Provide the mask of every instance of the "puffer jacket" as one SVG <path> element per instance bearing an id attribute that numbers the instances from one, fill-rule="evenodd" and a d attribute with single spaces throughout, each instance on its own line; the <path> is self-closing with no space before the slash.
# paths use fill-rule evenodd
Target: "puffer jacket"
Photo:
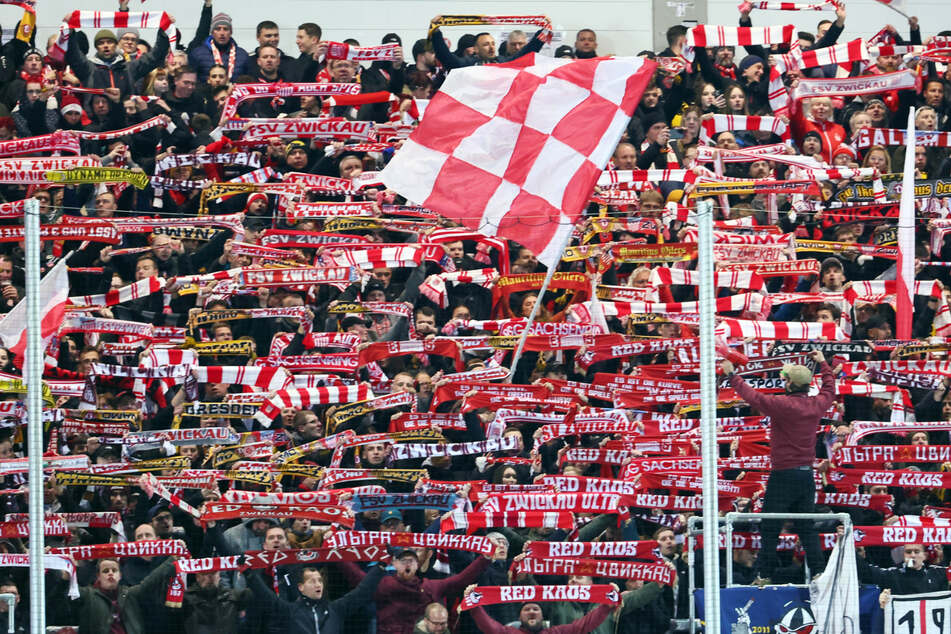
<path id="1" fill-rule="evenodd" d="M 197 72 L 199 82 L 206 80 L 211 69 L 216 63 L 212 50 L 212 46 L 216 46 L 210 36 L 202 44 L 190 50 L 188 54 L 189 63 Z M 235 45 L 235 64 L 230 78 L 232 82 L 239 76 L 247 73 L 249 69 L 249 56 L 246 50 L 237 45 L 233 39 L 229 41 L 228 48 L 223 50 L 219 47 L 219 51 L 221 55 L 222 64 L 227 68 L 230 54 L 230 46 Z"/>

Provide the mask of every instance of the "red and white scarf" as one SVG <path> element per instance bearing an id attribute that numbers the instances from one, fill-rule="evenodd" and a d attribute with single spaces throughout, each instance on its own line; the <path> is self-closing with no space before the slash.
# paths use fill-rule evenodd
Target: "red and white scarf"
<path id="1" fill-rule="evenodd" d="M 613 606 L 618 605 L 621 600 L 620 594 L 613 585 L 575 585 L 553 586 L 478 586 L 467 593 L 463 598 L 460 609 L 465 610 L 495 604 L 532 602 L 556 602 L 565 603 L 569 602 L 590 603 Z"/>
<path id="2" fill-rule="evenodd" d="M 516 563 L 515 568 L 516 573 L 551 575 L 580 575 L 596 577 L 634 579 L 671 586 L 676 579 L 676 572 L 665 563 L 625 562 L 606 560 L 567 558 L 538 558 L 529 556 Z M 578 542 L 566 542 L 567 546 Z"/>
<path id="3" fill-rule="evenodd" d="M 436 533 L 377 532 L 372 531 L 335 531 L 325 536 L 324 542 L 330 546 L 336 548 L 360 547 L 372 545 L 384 545 L 389 546 L 457 550 L 479 553 L 487 556 L 492 554 L 496 548 L 494 544 L 489 538 L 481 536 L 471 536 Z"/>
<path id="4" fill-rule="evenodd" d="M 327 42 L 328 47 L 325 55 L 326 59 L 343 59 L 359 61 L 393 61 L 398 59 L 397 54 L 401 49 L 401 45 L 397 43 L 384 44 L 376 46 L 362 47 L 352 46 L 345 43 L 335 42 Z"/>
<path id="5" fill-rule="evenodd" d="M 133 27 L 143 29 L 157 28 L 165 32 L 173 49 L 178 40 L 175 28 L 170 16 L 165 12 L 108 12 L 75 10 L 67 17 L 65 22 L 60 26 L 59 37 L 50 50 L 49 55 L 51 59 L 60 61 L 64 59 L 69 38 L 69 29 L 81 29 L 85 28 L 96 29 Z"/>
<path id="6" fill-rule="evenodd" d="M 164 287 L 166 282 L 164 278 L 152 276 L 138 281 L 130 285 L 117 289 L 111 290 L 104 294 L 70 297 L 68 302 L 74 306 L 91 307 L 99 307 L 112 306 L 148 296 L 159 291 Z"/>
<path id="7" fill-rule="evenodd" d="M 277 82 L 269 83 L 240 84 L 235 86 L 228 98 L 223 109 L 221 123 L 233 118 L 239 104 L 249 99 L 283 97 L 349 95 L 358 95 L 361 91 L 361 85 L 357 83 L 292 83 Z M 221 64 L 220 53 L 216 63 Z M 212 46 L 212 52 L 216 51 L 218 47 Z M 229 76 L 234 73 L 229 72 Z"/>
<path id="8" fill-rule="evenodd" d="M 272 420 L 280 414 L 281 409 L 288 407 L 294 407 L 298 409 L 307 409 L 316 405 L 342 403 L 349 403 L 366 400 L 373 396 L 368 386 L 364 385 L 342 386 L 307 388 L 281 389 L 277 391 L 261 405 L 261 409 L 254 417 L 259 423 L 266 427 L 270 426 Z"/>
<path id="9" fill-rule="evenodd" d="M 432 275 L 427 278 L 420 287 L 420 292 L 426 297 L 443 308 L 448 308 L 448 295 L 446 283 L 461 284 L 477 284 L 485 288 L 491 288 L 499 277 L 499 272 L 495 269 L 488 268 L 484 269 L 447 272 Z"/>
<path id="10" fill-rule="evenodd" d="M 74 131 L 70 132 L 76 135 L 83 139 L 90 140 L 112 140 L 135 135 L 147 130 L 158 127 L 166 127 L 167 123 L 162 116 L 156 116 L 142 122 L 122 129 L 104 132 Z"/>
<path id="11" fill-rule="evenodd" d="M 762 27 L 736 27 L 705 25 L 699 25 L 688 31 L 683 53 L 685 58 L 692 62 L 695 47 L 738 46 L 788 44 L 791 51 L 798 47 L 795 25 L 789 25 Z M 763 69 L 769 73 L 769 99 L 770 107 L 776 117 L 789 113 L 789 94 L 782 81 L 782 74 L 786 69 L 781 64 Z"/>
<path id="12" fill-rule="evenodd" d="M 719 337 L 738 338 L 743 338 L 791 340 L 816 340 L 823 339 L 833 341 L 840 341 L 848 339 L 836 323 L 802 322 L 789 322 L 755 321 L 727 318 L 722 320 L 715 330 L 715 335 Z"/>
<path id="13" fill-rule="evenodd" d="M 571 512 L 565 511 L 474 512 L 467 512 L 455 509 L 440 521 L 440 532 L 448 532 L 454 530 L 465 530 L 472 532 L 485 528 L 508 527 L 532 527 L 559 528 L 571 531 L 574 527 L 574 520 Z"/>
<path id="14" fill-rule="evenodd" d="M 711 143 L 714 134 L 726 131 L 759 131 L 770 132 L 779 136 L 785 141 L 789 141 L 791 137 L 787 123 L 778 117 L 767 116 L 714 114 L 711 118 L 704 119 L 701 123 L 699 135 L 701 140 L 705 143 Z"/>
<path id="15" fill-rule="evenodd" d="M 0 142 L 0 157 L 6 157 L 33 154 L 40 152 L 69 152 L 79 155 L 81 151 L 78 138 L 72 133 L 64 131 L 58 131 L 51 134 L 10 140 Z"/>

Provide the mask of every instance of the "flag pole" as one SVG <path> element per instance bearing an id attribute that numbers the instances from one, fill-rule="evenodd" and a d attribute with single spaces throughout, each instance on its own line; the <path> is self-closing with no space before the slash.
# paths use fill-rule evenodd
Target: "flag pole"
<path id="1" fill-rule="evenodd" d="M 29 487 L 29 549 L 30 631 L 40 633 L 45 632 L 44 529 L 43 431 L 42 386 L 43 357 L 41 327 L 40 266 L 41 259 L 40 234 L 40 208 L 38 199 L 29 198 L 24 205 L 25 268 L 26 334 L 27 342 L 23 369 L 27 387 L 27 409 L 28 415 L 27 434 Z"/>
<path id="2" fill-rule="evenodd" d="M 907 19 L 910 19 L 910 16 L 901 10 L 889 3 L 881 3 L 881 4 L 901 15 Z"/>
<path id="3" fill-rule="evenodd" d="M 717 468 L 718 452 L 716 422 L 717 392 L 716 381 L 715 320 L 715 300 L 713 233 L 714 202 L 708 198 L 697 201 L 698 241 L 699 306 L 700 386 L 701 408 L 701 447 L 703 532 L 704 544 L 719 544 Z M 707 546 L 703 550 L 705 634 L 720 634 L 719 567 L 719 549 Z"/>
<path id="4" fill-rule="evenodd" d="M 565 237 L 557 252 L 558 258 L 549 267 L 545 278 L 541 287 L 536 301 L 531 311 L 524 329 L 520 336 L 511 364 L 509 376 L 507 382 L 511 383 L 514 377 L 518 362 L 523 352 L 527 337 L 541 306 L 544 295 L 560 262 L 565 250 L 571 241 L 573 233 L 574 225 L 569 230 L 565 232 Z"/>
<path id="5" fill-rule="evenodd" d="M 897 289 L 896 306 L 896 334 L 899 339 L 911 340 L 913 317 L 913 300 L 915 269 L 915 221 L 914 217 L 915 205 L 915 172 L 914 161 L 916 136 L 915 127 L 915 108 L 911 107 L 909 111 L 906 136 L 906 151 L 904 165 L 898 227 L 898 254 L 896 270 Z"/>

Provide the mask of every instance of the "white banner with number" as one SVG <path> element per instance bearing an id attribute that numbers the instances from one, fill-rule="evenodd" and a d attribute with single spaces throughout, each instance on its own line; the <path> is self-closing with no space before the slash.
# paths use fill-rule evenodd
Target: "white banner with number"
<path id="1" fill-rule="evenodd" d="M 884 615 L 885 623 L 884 634 L 942 634 L 951 631 L 951 592 L 938 592 L 913 595 L 892 596 L 892 600 L 885 606 Z"/>

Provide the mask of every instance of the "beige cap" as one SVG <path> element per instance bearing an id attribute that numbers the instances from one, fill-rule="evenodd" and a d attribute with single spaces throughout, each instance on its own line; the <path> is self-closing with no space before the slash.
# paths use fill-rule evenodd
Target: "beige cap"
<path id="1" fill-rule="evenodd" d="M 806 366 L 795 364 L 786 364 L 781 371 L 781 376 L 788 380 L 788 383 L 799 386 L 805 386 L 811 383 L 813 375 L 812 371 Z"/>

